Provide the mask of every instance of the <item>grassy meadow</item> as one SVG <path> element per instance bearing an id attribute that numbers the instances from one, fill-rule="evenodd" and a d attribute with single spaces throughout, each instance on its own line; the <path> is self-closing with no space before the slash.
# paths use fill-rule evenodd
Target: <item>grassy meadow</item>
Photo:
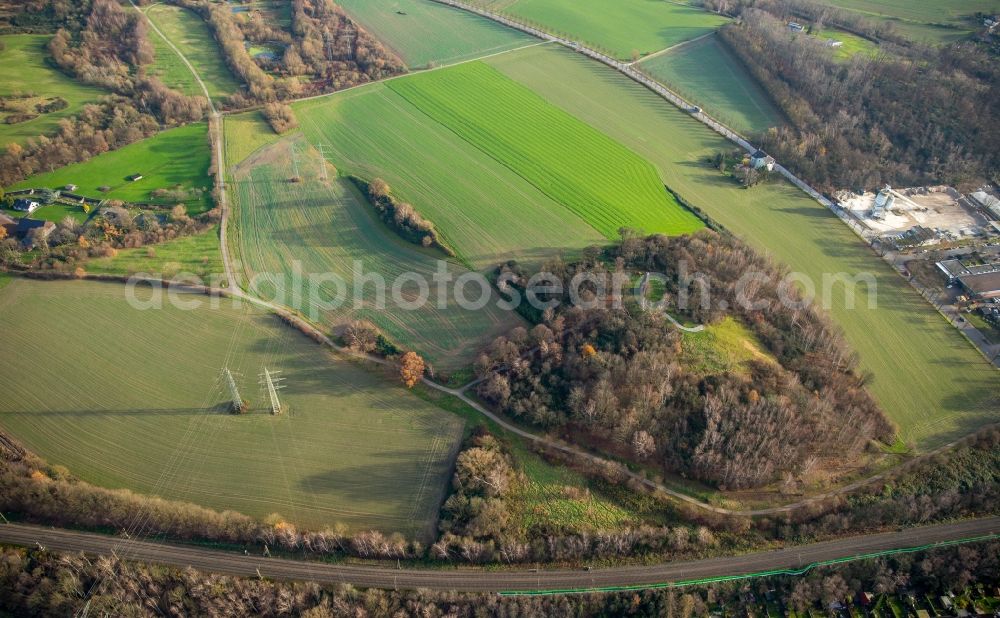
<path id="1" fill-rule="evenodd" d="M 840 47 L 832 48 L 835 58 L 844 61 L 850 60 L 855 54 L 864 54 L 872 56 L 878 53 L 879 48 L 877 44 L 867 39 L 845 31 L 833 28 L 828 28 L 818 31 L 814 30 L 813 35 L 825 40 L 830 39 L 843 43 Z"/>
<path id="2" fill-rule="evenodd" d="M 682 332 L 681 359 L 684 366 L 694 372 L 707 374 L 730 373 L 746 374 L 750 361 L 777 362 L 749 329 L 738 321 L 730 317 L 726 317 L 718 323 L 709 325 L 701 332 Z"/>
<path id="3" fill-rule="evenodd" d="M 656 165 L 665 184 L 740 237 L 793 269 L 810 276 L 821 290 L 822 273 L 872 273 L 877 281 L 877 309 L 868 309 L 863 285 L 854 309 L 847 308 L 843 286 L 834 286 L 830 296 L 832 314 L 861 358 L 861 369 L 871 372 L 870 389 L 899 428 L 902 439 L 916 444 L 921 449 L 931 449 L 1000 419 L 1000 377 L 965 340 L 911 288 L 829 211 L 783 181 L 770 183 L 745 191 L 705 162 L 705 158 L 732 145 L 667 102 L 623 76 L 568 51 L 541 46 L 490 59 L 489 63 L 547 99 L 627 146 Z"/>
<path id="4" fill-rule="evenodd" d="M 157 3 L 146 9 L 145 14 L 164 34 L 188 60 L 201 77 L 212 99 L 220 99 L 239 90 L 240 84 L 225 64 L 219 47 L 207 25 L 199 16 L 188 10 L 167 4 Z M 161 79 L 167 86 L 188 95 L 203 96 L 203 92 L 189 68 L 160 35 L 150 27 L 150 39 L 154 46 L 156 58 L 150 73 Z"/>
<path id="5" fill-rule="evenodd" d="M 276 141 L 281 138 L 272 130 L 260 111 L 252 111 L 240 114 L 223 116 L 225 135 L 225 158 L 227 167 L 236 166 L 257 149 Z"/>
<path id="6" fill-rule="evenodd" d="M 726 18 L 694 7 L 660 0 L 619 0 L 612 2 L 600 0 L 501 0 L 480 0 L 480 3 L 540 28 L 603 50 L 620 59 L 630 59 L 637 55 L 646 55 L 706 34 L 726 23 Z"/>
<path id="7" fill-rule="evenodd" d="M 374 210 L 347 179 L 337 178 L 331 169 L 328 183 L 320 179 L 319 170 L 326 162 L 301 139 L 286 139 L 262 150 L 229 172 L 236 216 L 230 229 L 235 257 L 241 265 L 244 285 L 257 276 L 256 290 L 265 298 L 276 298 L 308 315 L 315 310 L 324 323 L 337 328 L 357 319 L 372 321 L 397 345 L 420 352 L 438 371 L 450 372 L 468 366 L 488 342 L 522 322 L 515 313 L 496 309 L 495 296 L 484 310 L 462 310 L 449 293 L 446 308 L 439 307 L 436 286 L 430 283 L 444 255 L 436 250 L 419 247 L 401 239 L 375 216 Z M 381 309 L 371 283 L 359 283 L 361 274 L 382 276 L 390 288 L 403 273 L 416 273 L 429 283 L 430 301 L 410 309 L 396 302 L 391 291 L 387 292 Z M 339 307 L 322 307 L 338 294 L 335 284 L 325 284 L 313 298 L 306 292 L 296 299 L 287 288 L 297 264 L 305 278 L 312 274 L 334 274 L 346 284 Z M 412 302 L 419 293 L 412 282 L 401 287 L 396 295 Z M 297 159 L 302 183 L 288 183 L 293 173 L 293 157 Z M 467 271 L 461 265 L 451 263 L 446 266 L 455 278 Z M 466 297 L 475 299 L 478 289 L 470 286 Z M 354 296 L 355 286 L 365 286 L 362 295 Z"/>
<path id="8" fill-rule="evenodd" d="M 700 106 L 710 114 L 736 131 L 746 134 L 761 132 L 783 123 L 782 115 L 767 93 L 746 70 L 738 58 L 734 56 L 716 36 L 710 36 L 687 44 L 665 53 L 641 62 L 637 67 L 692 102 Z"/>
<path id="9" fill-rule="evenodd" d="M 19 359 L 0 374 L 0 427 L 53 464 L 64 465 L 82 479 L 103 486 L 188 501 L 218 509 L 232 509 L 261 518 L 276 512 L 293 523 L 315 529 L 342 524 L 353 530 L 378 529 L 419 535 L 434 521 L 454 453 L 462 434 L 462 420 L 425 402 L 376 373 L 334 357 L 274 317 L 247 307 L 235 308 L 226 300 L 216 309 L 181 310 L 164 301 L 164 308 L 140 312 L 126 304 L 123 285 L 79 281 L 39 282 L 15 279 L 0 290 L 0 326 L 6 334 L 0 344 L 2 357 Z M 257 375 L 265 366 L 286 378 L 282 398 L 286 413 L 272 417 L 257 384 Z M 223 366 L 230 367 L 252 410 L 238 417 L 225 411 L 228 394 L 219 376 Z M 181 302 L 209 299 L 181 294 Z"/>
<path id="10" fill-rule="evenodd" d="M 146 273 L 171 278 L 179 274 L 195 274 L 207 283 L 213 275 L 223 276 L 224 274 L 218 235 L 218 227 L 199 234 L 177 238 L 163 243 L 137 248 L 119 250 L 115 256 L 90 259 L 83 266 L 88 273 L 131 275 L 138 273 Z"/>
<path id="11" fill-rule="evenodd" d="M 968 37 L 969 33 L 982 25 L 974 17 L 977 12 L 994 15 L 1000 13 L 1000 1 L 996 0 L 830 0 L 830 5 L 858 12 L 869 18 L 887 22 L 893 25 L 899 33 L 912 39 L 930 43 L 948 43 Z"/>
<path id="12" fill-rule="evenodd" d="M 117 150 L 103 153 L 87 161 L 60 168 L 50 173 L 36 175 L 16 184 L 13 188 L 47 188 L 59 189 L 68 184 L 78 184 L 77 193 L 91 197 L 173 205 L 178 199 L 154 198 L 151 194 L 154 190 L 179 187 L 192 192 L 189 198 L 182 200 L 191 214 L 210 209 L 212 181 L 208 174 L 210 155 L 206 123 L 195 123 L 165 131 Z M 144 178 L 135 182 L 127 180 L 128 175 L 140 173 Z M 108 191 L 101 191 L 100 187 L 109 187 Z"/>
<path id="13" fill-rule="evenodd" d="M 393 81 L 388 85 L 417 108 L 524 178 L 610 239 L 618 238 L 618 229 L 626 227 L 652 232 L 680 234 L 700 229 L 703 225 L 697 217 L 679 205 L 664 188 L 653 166 L 625 147 L 560 109 L 486 64 L 476 62 Z"/>
<path id="14" fill-rule="evenodd" d="M 414 205 L 417 211 L 430 220 L 463 262 L 474 270 L 486 270 L 507 259 L 538 263 L 557 253 L 578 251 L 588 245 L 604 242 L 604 237 L 585 222 L 511 170 L 423 113 L 386 85 L 377 83 L 350 91 L 293 105 L 304 135 L 312 146 L 323 144 L 328 160 L 343 174 L 352 174 L 369 179 L 380 177 L 387 181 L 398 198 Z M 231 134 L 227 120 L 227 141 Z"/>
<path id="15" fill-rule="evenodd" d="M 532 37 L 470 13 L 426 0 L 341 0 L 338 4 L 355 20 L 385 45 L 398 54 L 409 67 L 416 68 L 454 63 L 535 43 Z"/>
<path id="16" fill-rule="evenodd" d="M 0 97 L 17 94 L 32 95 L 26 99 L 11 101 L 10 105 L 20 107 L 28 106 L 32 111 L 35 105 L 59 96 L 69 104 L 65 109 L 43 114 L 29 121 L 12 124 L 4 122 L 10 113 L 0 111 L 0 147 L 12 142 L 23 143 L 29 138 L 57 131 L 60 120 L 77 114 L 85 104 L 93 102 L 110 93 L 99 88 L 84 85 L 59 71 L 47 62 L 48 54 L 47 45 L 52 36 L 20 34 L 0 36 L 3 48 L 0 52 Z"/>

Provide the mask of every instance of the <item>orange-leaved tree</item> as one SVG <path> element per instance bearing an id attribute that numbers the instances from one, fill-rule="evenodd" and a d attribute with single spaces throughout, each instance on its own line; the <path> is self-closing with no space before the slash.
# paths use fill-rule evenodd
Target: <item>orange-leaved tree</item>
<path id="1" fill-rule="evenodd" d="M 400 360 L 400 376 L 403 382 L 408 388 L 412 388 L 423 376 L 425 369 L 425 363 L 424 359 L 414 352 L 410 351 L 403 354 Z"/>

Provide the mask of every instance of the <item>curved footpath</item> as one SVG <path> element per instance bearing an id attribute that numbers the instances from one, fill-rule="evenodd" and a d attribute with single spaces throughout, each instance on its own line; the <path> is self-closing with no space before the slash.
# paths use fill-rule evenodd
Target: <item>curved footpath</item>
<path id="1" fill-rule="evenodd" d="M 92 555 L 115 555 L 119 558 L 242 576 L 265 577 L 280 580 L 307 580 L 327 584 L 346 583 L 361 587 L 526 594 L 559 593 L 680 586 L 780 572 L 800 572 L 818 563 L 841 562 L 861 558 L 926 548 L 935 545 L 979 541 L 998 537 L 1000 516 L 859 537 L 854 537 L 750 554 L 643 566 L 587 570 L 520 570 L 499 572 L 469 569 L 425 570 L 331 564 L 243 555 L 226 551 L 146 541 L 134 541 L 103 535 L 17 524 L 0 525 L 0 542 L 61 552 L 81 552 Z"/>

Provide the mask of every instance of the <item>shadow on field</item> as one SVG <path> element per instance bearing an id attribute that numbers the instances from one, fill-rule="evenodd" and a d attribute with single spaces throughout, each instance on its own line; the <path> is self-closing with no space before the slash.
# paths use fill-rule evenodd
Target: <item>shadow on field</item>
<path id="1" fill-rule="evenodd" d="M 387 491 L 395 493 L 399 497 L 419 491 L 430 453 L 422 450 L 405 450 L 388 452 L 365 453 L 364 457 L 371 463 L 353 466 L 344 466 L 304 477 L 297 482 L 298 489 L 315 494 L 325 494 L 341 496 L 350 500 L 366 502 L 371 500 L 373 496 L 384 495 Z M 424 500 L 439 490 L 440 477 L 428 477 Z M 441 458 L 445 457 L 448 452 L 442 451 Z"/>

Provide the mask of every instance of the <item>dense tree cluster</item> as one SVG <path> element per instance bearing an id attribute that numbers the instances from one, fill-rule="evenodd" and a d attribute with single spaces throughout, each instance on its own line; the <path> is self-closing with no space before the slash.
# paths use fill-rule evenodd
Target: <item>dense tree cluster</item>
<path id="1" fill-rule="evenodd" d="M 601 307 L 546 311 L 546 319 L 529 332 L 522 328 L 494 341 L 476 364 L 483 381 L 478 394 L 510 415 L 545 428 L 572 428 L 591 444 L 639 462 L 646 461 L 729 488 L 754 487 L 807 469 L 816 457 L 851 458 L 874 439 L 890 440 L 894 432 L 856 374 L 854 359 L 837 330 L 814 308 L 782 302 L 781 297 L 796 294 L 790 287 L 779 294 L 783 274 L 774 264 L 733 238 L 705 231 L 694 236 L 641 238 L 628 233 L 616 252 L 621 267 L 665 274 L 669 295 L 689 295 L 688 309 L 680 311 L 701 323 L 712 323 L 724 315 L 732 315 L 748 326 L 780 362 L 752 361 L 747 375 L 728 373 L 705 375 L 689 370 L 680 361 L 680 334 L 659 314 Z M 610 277 L 599 261 L 549 265 L 545 270 L 557 275 L 568 291 L 570 280 L 581 272 L 600 279 Z M 746 272 L 760 273 L 750 287 L 737 285 Z M 683 284 L 684 270 L 701 275 Z"/>
<path id="2" fill-rule="evenodd" d="M 313 87 L 320 86 L 322 90 L 336 90 L 369 81 L 373 81 L 402 72 L 404 68 L 403 62 L 346 15 L 340 7 L 331 0 L 292 0 L 292 31 L 295 40 L 293 45 L 287 49 L 283 61 L 285 70 L 292 74 L 307 74 L 314 82 Z"/>
<path id="3" fill-rule="evenodd" d="M 282 103 L 275 102 L 265 104 L 262 110 L 265 118 L 270 125 L 273 131 L 277 134 L 282 134 L 293 129 L 298 127 L 298 122 L 291 107 Z"/>
<path id="4" fill-rule="evenodd" d="M 370 183 L 351 175 L 351 180 L 367 197 L 381 219 L 402 237 L 410 242 L 427 247 L 437 247 L 452 257 L 455 253 L 444 244 L 437 231 L 431 222 L 423 218 L 409 203 L 403 202 L 394 197 L 388 184 L 380 178 L 375 178 Z"/>
<path id="5" fill-rule="evenodd" d="M 710 608 L 725 606 L 727 613 L 741 615 L 758 613 L 768 593 L 779 604 L 802 613 L 811 608 L 822 614 L 835 602 L 847 602 L 860 593 L 894 594 L 901 586 L 932 597 L 978 585 L 988 589 L 1000 582 L 1000 543 L 992 541 L 815 569 L 800 577 L 774 576 L 743 582 L 725 582 L 687 588 L 596 594 L 525 596 L 421 591 L 359 590 L 349 586 L 325 587 L 310 582 L 292 583 L 205 573 L 196 570 L 146 565 L 109 557 L 90 559 L 80 555 L 61 555 L 36 549 L 0 548 L 0 610 L 21 616 L 113 615 L 148 616 L 299 616 L 310 618 L 393 616 L 399 618 L 510 616 L 546 616 L 554 618 L 582 618 L 592 616 L 657 616 L 675 618 L 710 615 Z"/>
<path id="6" fill-rule="evenodd" d="M 117 3 L 112 0 L 93 0 L 85 26 L 76 37 L 67 29 L 60 29 L 49 43 L 49 50 L 53 59 L 59 66 L 85 83 L 98 85 L 113 91 L 122 92 L 131 89 L 131 68 L 152 63 L 155 53 L 148 37 L 148 23 L 137 12 L 127 12 Z"/>
<path id="7" fill-rule="evenodd" d="M 201 0 L 170 0 L 175 4 L 195 11 L 207 22 L 220 45 L 224 59 L 232 72 L 247 85 L 247 91 L 231 95 L 229 103 L 233 108 L 288 99 L 305 94 L 312 94 L 337 90 L 402 72 L 404 67 L 401 61 L 352 20 L 331 0 L 292 0 L 292 24 L 290 33 L 268 23 L 256 12 L 234 14 L 228 5 Z M 253 59 L 244 45 L 247 40 L 282 48 L 280 58 L 265 55 Z"/>
<path id="8" fill-rule="evenodd" d="M 742 22 L 722 29 L 721 37 L 774 98 L 791 121 L 791 126 L 774 129 L 761 136 L 762 146 L 789 167 L 823 189 L 870 189 L 885 183 L 900 185 L 948 184 L 966 187 L 995 178 L 1000 167 L 1000 152 L 994 147 L 1000 137 L 1000 68 L 992 57 L 974 45 L 953 45 L 940 48 L 898 47 L 885 44 L 878 55 L 857 54 L 848 62 L 838 61 L 821 38 L 790 32 L 785 22 L 798 17 L 785 5 L 776 1 L 766 4 L 774 13 L 754 8 L 742 10 Z"/>

